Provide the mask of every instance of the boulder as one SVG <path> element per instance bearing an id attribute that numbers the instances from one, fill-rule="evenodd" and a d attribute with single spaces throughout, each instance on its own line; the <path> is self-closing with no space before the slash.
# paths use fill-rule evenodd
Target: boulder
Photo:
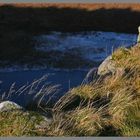
<path id="1" fill-rule="evenodd" d="M 35 127 L 41 129 L 47 128 L 49 124 L 50 125 L 53 121 L 53 115 L 51 113 L 47 112 L 42 113 L 40 112 L 30 111 L 26 111 L 24 108 L 17 104 L 11 101 L 4 101 L 0 103 L 0 113 L 3 113 L 7 111 L 8 112 L 10 111 L 15 112 L 16 115 L 17 111 L 21 111 L 23 113 L 22 115 L 23 117 L 28 116 L 30 119 L 30 121 L 34 121 L 33 122 L 39 118 L 41 119 L 39 124 L 35 124 Z"/>
<path id="2" fill-rule="evenodd" d="M 0 112 L 6 111 L 17 110 L 22 109 L 24 108 L 19 105 L 11 101 L 4 101 L 0 103 Z"/>
<path id="3" fill-rule="evenodd" d="M 98 70 L 97 74 L 100 76 L 106 75 L 112 73 L 110 74 L 114 74 L 116 71 L 115 63 L 112 59 L 112 56 L 108 56 L 101 64 L 98 68 Z"/>
<path id="4" fill-rule="evenodd" d="M 113 75 L 117 76 L 115 77 L 118 78 L 126 74 L 126 70 L 124 68 L 118 67 L 117 68 L 115 61 L 112 60 L 112 56 L 108 56 L 99 66 L 98 68 L 94 68 L 90 69 L 86 76 L 81 84 L 88 84 L 95 81 L 95 83 L 98 79 L 98 83 L 100 81 L 101 83 L 104 79 L 109 78 Z"/>

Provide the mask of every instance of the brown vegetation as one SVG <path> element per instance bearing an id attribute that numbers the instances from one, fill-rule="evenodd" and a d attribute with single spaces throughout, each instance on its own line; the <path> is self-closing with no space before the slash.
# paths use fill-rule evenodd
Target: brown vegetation
<path id="1" fill-rule="evenodd" d="M 7 5 L 11 5 L 17 7 L 23 7 L 21 8 L 26 7 L 39 8 L 50 7 L 54 6 L 58 8 L 75 8 L 80 9 L 95 10 L 102 8 L 109 9 L 115 8 L 116 10 L 116 8 L 120 9 L 124 9 L 131 8 L 133 10 L 139 11 L 140 9 L 140 4 L 138 3 L 130 3 L 132 4 L 128 3 L 93 3 L 95 4 L 91 3 L 83 3 L 85 4 L 81 3 L 12 3 L 8 4 L 4 3 L 0 3 L 0 6 Z"/>
<path id="2" fill-rule="evenodd" d="M 0 112 L 0 136 L 130 136 L 140 136 L 140 56 L 139 58 L 140 50 L 140 45 L 127 49 L 122 48 L 117 50 L 113 53 L 112 62 L 116 62 L 116 68 L 122 68 L 126 71 L 124 74 L 119 76 L 115 73 L 106 78 L 101 81 L 100 80 L 101 77 L 94 82 L 86 85 L 81 85 L 70 90 L 61 98 L 56 102 L 54 106 L 48 107 L 48 101 L 45 101 L 45 97 L 54 91 L 58 90 L 58 86 L 51 86 L 43 85 L 39 91 L 36 90 L 36 86 L 43 80 L 43 81 L 47 78 L 42 76 L 42 78 L 32 83 L 28 86 L 23 86 L 23 88 L 17 91 L 17 96 L 23 94 L 23 91 L 26 90 L 26 95 L 34 94 L 33 101 L 37 101 L 37 110 L 44 111 L 44 113 L 48 112 L 52 113 L 53 118 L 51 123 L 49 125 L 45 123 L 42 129 L 39 129 L 39 127 L 34 127 L 37 125 L 41 126 L 40 121 L 42 121 L 42 117 L 38 113 L 31 111 L 26 112 L 17 111 L 13 110 L 13 112 Z M 12 96 L 11 92 L 7 93 Z M 2 100 L 5 99 L 4 95 Z M 35 111 L 35 107 L 33 104 L 34 109 Z M 34 121 L 33 119 L 35 115 Z"/>

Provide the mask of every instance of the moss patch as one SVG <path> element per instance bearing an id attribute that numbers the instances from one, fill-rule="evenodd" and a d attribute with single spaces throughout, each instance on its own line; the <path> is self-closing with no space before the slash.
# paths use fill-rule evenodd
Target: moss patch
<path id="1" fill-rule="evenodd" d="M 0 127 L 1 131 L 0 132 L 0 136 L 24 136 L 22 135 L 27 136 L 31 136 L 46 135 L 43 132 L 37 129 L 36 128 L 35 126 L 40 123 L 43 119 L 44 118 L 37 113 L 33 112 L 24 112 L 17 110 L 18 111 L 14 110 L 16 111 L 2 112 L 0 114 Z"/>

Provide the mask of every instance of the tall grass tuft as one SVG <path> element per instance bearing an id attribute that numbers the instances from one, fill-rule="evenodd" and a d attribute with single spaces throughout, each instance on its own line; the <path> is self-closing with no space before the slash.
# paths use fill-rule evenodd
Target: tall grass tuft
<path id="1" fill-rule="evenodd" d="M 86 85 L 81 85 L 69 90 L 63 97 L 58 100 L 51 109 L 53 116 L 53 120 L 51 124 L 47 126 L 46 130 L 41 130 L 41 134 L 40 132 L 39 135 L 52 136 L 140 136 L 140 56 L 139 58 L 140 51 L 140 47 L 135 46 L 129 49 L 123 48 L 116 50 L 113 54 L 112 59 L 115 63 L 116 69 L 123 69 L 124 73 L 119 75 L 117 72 L 110 76 L 103 78 L 97 79 L 97 80 Z M 44 102 L 45 97 L 52 92 L 57 94 L 56 90 L 59 86 L 49 86 L 45 84 L 39 89 L 41 90 L 36 90 L 41 80 L 32 83 L 31 85 L 23 87 L 16 92 L 22 94 L 24 90 L 31 94 L 35 93 L 34 99 L 38 99 L 38 106 L 44 109 L 42 110 L 47 112 L 47 103 L 45 107 L 41 105 L 42 100 Z M 16 133 L 9 133 L 9 122 L 7 123 L 5 115 L 0 118 L 3 122 L 4 127 L 0 126 L 2 131 L 8 136 Z M 18 130 L 16 135 L 23 135 Z M 11 128 L 15 123 L 10 122 Z M 16 124 L 19 124 L 17 119 Z M 7 96 L 10 97 L 11 93 Z M 12 86 L 10 92 L 13 89 Z M 1 136 L 4 133 L 0 133 Z M 7 115 L 10 116 L 11 114 Z M 33 135 L 32 133 L 29 134 Z M 17 118 L 17 116 L 14 117 Z"/>

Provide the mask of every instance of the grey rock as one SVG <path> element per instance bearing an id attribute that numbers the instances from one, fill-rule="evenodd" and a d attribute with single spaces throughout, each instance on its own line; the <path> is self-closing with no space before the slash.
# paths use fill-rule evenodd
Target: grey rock
<path id="1" fill-rule="evenodd" d="M 137 39 L 137 43 L 140 43 L 140 27 L 139 25 L 138 30 L 139 33 Z"/>
<path id="2" fill-rule="evenodd" d="M 11 101 L 4 101 L 0 103 L 0 112 L 7 111 L 15 110 L 18 109 L 16 110 L 22 109 L 24 108 L 19 105 Z"/>
<path id="3" fill-rule="evenodd" d="M 101 76 L 106 75 L 110 73 L 114 74 L 116 72 L 116 68 L 115 63 L 112 59 L 112 56 L 108 56 L 101 64 L 98 68 L 98 70 L 97 74 Z"/>
<path id="4" fill-rule="evenodd" d="M 35 128 L 40 129 L 44 129 L 48 128 L 48 127 L 53 121 L 53 115 L 51 113 L 45 112 L 44 113 L 25 111 L 25 109 L 19 105 L 11 101 L 4 101 L 0 103 L 0 112 L 11 111 L 19 110 L 23 111 L 23 117 L 25 116 L 29 116 L 30 120 L 30 121 L 34 122 L 37 118 L 38 120 L 38 117 L 41 119 L 39 123 L 37 124 L 35 124 Z"/>
<path id="5" fill-rule="evenodd" d="M 87 73 L 87 74 L 85 78 L 82 83 L 83 84 L 88 84 L 95 81 L 95 83 L 97 79 L 99 83 L 100 80 L 100 82 L 107 78 L 111 77 L 113 75 L 117 76 L 115 77 L 117 78 L 122 76 L 126 74 L 125 69 L 121 68 L 116 66 L 116 62 L 112 60 L 112 56 L 108 56 L 100 65 L 98 68 L 99 69 L 93 68 Z"/>

